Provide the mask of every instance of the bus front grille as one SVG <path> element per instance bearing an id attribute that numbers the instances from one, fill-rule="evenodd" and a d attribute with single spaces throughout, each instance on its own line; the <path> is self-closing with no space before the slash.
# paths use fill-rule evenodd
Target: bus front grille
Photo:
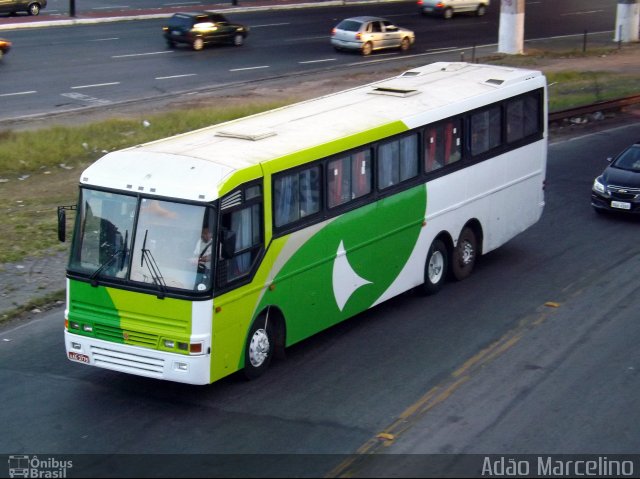
<path id="1" fill-rule="evenodd" d="M 95 365 L 104 368 L 129 373 L 158 378 L 162 377 L 164 366 L 164 360 L 138 354 L 126 353 L 96 346 L 91 346 L 91 355 Z"/>
<path id="2" fill-rule="evenodd" d="M 94 329 L 95 337 L 103 340 L 115 342 L 122 342 L 123 340 L 128 344 L 152 348 L 156 348 L 158 344 L 158 336 L 153 334 L 136 331 L 129 331 L 113 326 L 102 324 L 95 324 Z"/>

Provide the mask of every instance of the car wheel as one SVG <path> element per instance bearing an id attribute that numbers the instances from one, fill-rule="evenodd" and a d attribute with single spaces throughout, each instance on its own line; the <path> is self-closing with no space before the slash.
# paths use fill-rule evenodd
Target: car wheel
<path id="1" fill-rule="evenodd" d="M 443 17 L 446 19 L 451 19 L 453 15 L 453 11 L 452 8 L 446 8 L 443 13 Z"/>
<path id="2" fill-rule="evenodd" d="M 477 242 L 476 235 L 472 229 L 468 227 L 465 227 L 460 234 L 456 248 L 454 249 L 453 258 L 451 266 L 452 273 L 454 278 L 459 281 L 464 279 L 471 275 L 474 268 L 477 255 Z"/>
<path id="3" fill-rule="evenodd" d="M 274 353 L 274 339 L 272 322 L 267 322 L 266 317 L 258 317 L 252 326 L 248 335 L 245 350 L 245 361 L 244 374 L 249 379 L 255 379 L 261 376 L 267 369 Z"/>
<path id="4" fill-rule="evenodd" d="M 436 239 L 432 244 L 427 255 L 424 274 L 424 282 L 419 291 L 425 295 L 432 295 L 438 292 L 442 287 L 446 279 L 448 267 L 448 252 L 446 246 L 443 241 Z"/>
<path id="5" fill-rule="evenodd" d="M 481 5 L 478 6 L 476 13 L 477 16 L 481 16 L 485 15 L 486 11 L 486 6 L 481 4 Z"/>
<path id="6" fill-rule="evenodd" d="M 241 34 L 235 34 L 233 38 L 233 44 L 236 46 L 242 46 L 244 43 L 244 36 Z"/>
<path id="7" fill-rule="evenodd" d="M 192 46 L 193 50 L 198 51 L 202 50 L 204 46 L 204 42 L 202 38 L 196 38 L 195 40 L 194 38 L 193 44 Z"/>
<path id="8" fill-rule="evenodd" d="M 410 47 L 411 43 L 409 38 L 408 37 L 404 37 L 401 42 L 400 47 L 401 51 L 407 51 Z"/>
<path id="9" fill-rule="evenodd" d="M 167 40 L 167 44 L 168 48 L 172 49 L 175 48 L 176 45 L 175 42 L 171 41 L 172 40 Z"/>
<path id="10" fill-rule="evenodd" d="M 39 14 L 40 10 L 40 5 L 36 3 L 33 3 L 28 6 L 28 11 L 29 15 L 37 16 Z"/>
<path id="11" fill-rule="evenodd" d="M 362 50 L 362 55 L 367 56 L 371 54 L 373 49 L 371 42 L 367 42 L 363 45 Z"/>

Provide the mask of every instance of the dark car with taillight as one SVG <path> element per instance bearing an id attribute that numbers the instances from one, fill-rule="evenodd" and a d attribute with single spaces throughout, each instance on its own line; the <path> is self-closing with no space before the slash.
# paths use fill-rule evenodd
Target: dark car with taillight
<path id="1" fill-rule="evenodd" d="M 163 34 L 170 48 L 174 47 L 180 43 L 188 44 L 196 51 L 203 49 L 205 45 L 217 43 L 228 43 L 237 46 L 243 45 L 249 31 L 249 27 L 228 21 L 223 14 L 211 12 L 197 12 L 193 13 L 175 13 L 163 28 Z"/>
<path id="2" fill-rule="evenodd" d="M 9 40 L 7 40 L 0 38 L 0 57 L 1 59 L 4 55 L 4 54 L 8 53 L 11 48 L 12 44 Z"/>
<path id="3" fill-rule="evenodd" d="M 609 159 L 610 163 L 605 169 L 602 174 L 595 179 L 592 187 L 591 204 L 597 212 L 610 211 L 615 211 L 633 213 L 640 213 L 640 140 L 626 149 L 613 159 Z"/>

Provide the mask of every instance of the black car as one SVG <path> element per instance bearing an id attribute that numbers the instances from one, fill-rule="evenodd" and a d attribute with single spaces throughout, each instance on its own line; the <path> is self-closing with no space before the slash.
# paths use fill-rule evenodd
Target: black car
<path id="1" fill-rule="evenodd" d="M 189 44 L 195 50 L 201 50 L 206 44 L 217 43 L 230 43 L 237 46 L 242 46 L 250 28 L 246 26 L 229 22 L 222 14 L 210 12 L 199 12 L 195 13 L 175 13 L 163 28 L 164 35 L 170 49 L 179 43 Z"/>
<path id="2" fill-rule="evenodd" d="M 14 14 L 20 12 L 25 12 L 34 16 L 39 14 L 41 9 L 45 8 L 47 5 L 47 0 L 0 0 L 0 13 L 5 13 Z"/>
<path id="3" fill-rule="evenodd" d="M 640 213 L 640 140 L 626 149 L 611 161 L 602 174 L 595 179 L 592 187 L 591 204 L 597 212 L 607 211 L 617 211 L 633 213 Z"/>
<path id="4" fill-rule="evenodd" d="M 0 58 L 2 58 L 4 54 L 8 53 L 11 48 L 12 44 L 10 41 L 0 38 Z"/>

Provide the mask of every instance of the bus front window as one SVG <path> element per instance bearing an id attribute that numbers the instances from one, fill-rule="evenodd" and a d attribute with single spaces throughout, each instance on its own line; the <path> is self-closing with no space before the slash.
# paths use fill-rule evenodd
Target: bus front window
<path id="1" fill-rule="evenodd" d="M 101 277 L 125 278 L 127 274 L 137 199 L 135 197 L 86 189 L 82 189 L 78 210 L 77 226 L 75 231 L 69 268 L 82 273 L 90 275 L 92 280 Z"/>
<path id="2" fill-rule="evenodd" d="M 115 280 L 147 285 L 155 291 L 166 292 L 172 289 L 200 292 L 208 291 L 212 284 L 212 260 L 215 250 L 214 211 L 212 207 L 125 195 L 87 189 L 82 189 L 78 210 L 77 226 L 74 235 L 69 270 L 87 277 L 96 284 L 102 280 Z"/>
<path id="3" fill-rule="evenodd" d="M 173 288 L 202 292 L 210 288 L 211 280 L 213 227 L 211 209 L 204 206 L 178 203 L 153 199 L 141 199 L 140 209 L 132 255 L 131 280 L 154 285 L 160 289 Z"/>

